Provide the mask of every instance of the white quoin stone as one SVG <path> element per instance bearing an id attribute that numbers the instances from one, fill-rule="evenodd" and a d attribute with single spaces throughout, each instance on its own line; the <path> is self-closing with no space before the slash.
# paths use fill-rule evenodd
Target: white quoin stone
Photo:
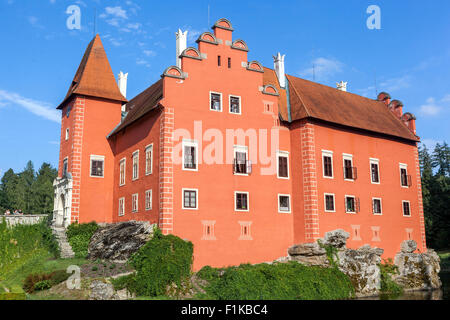
<path id="1" fill-rule="evenodd" d="M 127 88 L 127 81 L 128 73 L 124 74 L 121 70 L 118 76 L 118 83 L 119 89 L 122 95 L 126 98 Z"/>
<path id="2" fill-rule="evenodd" d="M 340 83 L 336 83 L 337 87 L 338 90 L 346 92 L 347 90 L 347 86 L 348 82 L 345 82 L 341 81 Z"/>
<path id="3" fill-rule="evenodd" d="M 285 67 L 284 61 L 285 57 L 285 55 L 281 55 L 279 52 L 276 57 L 275 55 L 274 58 L 274 68 L 276 72 L 280 86 L 280 87 L 285 88 L 286 86 Z"/>
<path id="4" fill-rule="evenodd" d="M 176 66 L 180 68 L 181 68 L 181 58 L 179 58 L 179 57 L 183 51 L 187 48 L 187 35 L 188 31 L 182 32 L 182 30 L 180 28 L 177 33 L 176 31 Z"/>

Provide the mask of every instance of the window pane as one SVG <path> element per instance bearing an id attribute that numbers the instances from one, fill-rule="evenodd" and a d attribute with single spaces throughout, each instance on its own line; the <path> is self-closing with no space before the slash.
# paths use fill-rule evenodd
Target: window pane
<path id="1" fill-rule="evenodd" d="M 211 110 L 215 110 L 220 111 L 221 109 L 221 96 L 219 94 L 211 93 L 211 107 L 210 105 Z"/>
<path id="2" fill-rule="evenodd" d="M 236 97 L 230 97 L 230 112 L 233 113 L 240 113 L 240 98 Z"/>
<path id="3" fill-rule="evenodd" d="M 287 165 L 288 159 L 287 157 L 279 157 L 279 176 L 282 177 L 288 177 L 288 169 Z"/>
<path id="4" fill-rule="evenodd" d="M 279 197 L 280 205 L 280 211 L 290 211 L 290 207 L 289 198 L 288 196 L 281 196 Z"/>
<path id="5" fill-rule="evenodd" d="M 325 156 L 323 157 L 324 165 L 324 176 L 328 177 L 332 177 L 332 161 L 331 157 L 327 156 Z"/>

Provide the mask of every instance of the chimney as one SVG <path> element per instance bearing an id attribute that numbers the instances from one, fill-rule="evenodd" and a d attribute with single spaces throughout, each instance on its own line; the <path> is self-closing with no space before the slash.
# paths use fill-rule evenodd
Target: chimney
<path id="1" fill-rule="evenodd" d="M 177 33 L 176 31 L 176 66 L 181 69 L 181 58 L 179 58 L 179 57 L 183 51 L 187 48 L 187 35 L 188 31 L 182 32 L 180 28 Z"/>
<path id="2" fill-rule="evenodd" d="M 121 70 L 118 76 L 118 83 L 119 89 L 122 95 L 126 98 L 127 86 L 127 81 L 128 73 L 124 74 Z"/>
<path id="3" fill-rule="evenodd" d="M 378 95 L 377 99 L 378 101 L 382 101 L 386 106 L 390 106 L 389 105 L 391 101 L 391 97 L 388 93 L 384 92 L 382 92 Z"/>
<path id="4" fill-rule="evenodd" d="M 274 59 L 274 68 L 276 72 L 281 89 L 282 88 L 286 88 L 286 84 L 285 67 L 284 63 L 285 55 L 282 56 L 279 52 L 278 55 L 273 57 Z"/>
<path id="5" fill-rule="evenodd" d="M 347 92 L 347 86 L 348 82 L 345 82 L 341 81 L 340 83 L 336 83 L 337 87 L 338 90 L 342 91 Z"/>
<path id="6" fill-rule="evenodd" d="M 392 100 L 388 107 L 398 118 L 401 118 L 403 114 L 403 104 L 401 101 L 397 100 Z"/>

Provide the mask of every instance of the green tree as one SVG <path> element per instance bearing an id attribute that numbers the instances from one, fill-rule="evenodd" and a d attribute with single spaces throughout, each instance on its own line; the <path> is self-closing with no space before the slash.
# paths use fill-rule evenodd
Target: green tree
<path id="1" fill-rule="evenodd" d="M 43 163 L 37 174 L 37 176 L 31 187 L 32 200 L 31 205 L 32 209 L 31 213 L 38 214 L 51 214 L 53 210 L 53 182 L 57 175 L 57 170 L 51 167 L 51 165 L 47 163 Z"/>
<path id="2" fill-rule="evenodd" d="M 1 180 L 1 184 L 0 188 L 1 192 L 0 200 L 2 201 L 1 205 L 3 209 L 8 209 L 13 210 L 16 206 L 18 202 L 17 195 L 17 187 L 19 179 L 19 176 L 15 174 L 13 170 L 9 169 L 10 170 L 6 171 Z"/>

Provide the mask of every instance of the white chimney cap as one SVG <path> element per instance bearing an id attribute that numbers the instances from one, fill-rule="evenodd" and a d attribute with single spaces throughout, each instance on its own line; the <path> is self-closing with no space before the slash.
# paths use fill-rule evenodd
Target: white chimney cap
<path id="1" fill-rule="evenodd" d="M 338 90 L 346 92 L 347 90 L 347 86 L 348 82 L 345 82 L 341 81 L 340 83 L 336 83 L 337 87 Z"/>
<path id="2" fill-rule="evenodd" d="M 285 88 L 286 86 L 285 66 L 284 62 L 285 58 L 285 55 L 281 55 L 281 53 L 278 53 L 277 56 L 273 56 L 274 62 L 274 68 L 278 78 L 279 83 L 281 88 Z"/>

